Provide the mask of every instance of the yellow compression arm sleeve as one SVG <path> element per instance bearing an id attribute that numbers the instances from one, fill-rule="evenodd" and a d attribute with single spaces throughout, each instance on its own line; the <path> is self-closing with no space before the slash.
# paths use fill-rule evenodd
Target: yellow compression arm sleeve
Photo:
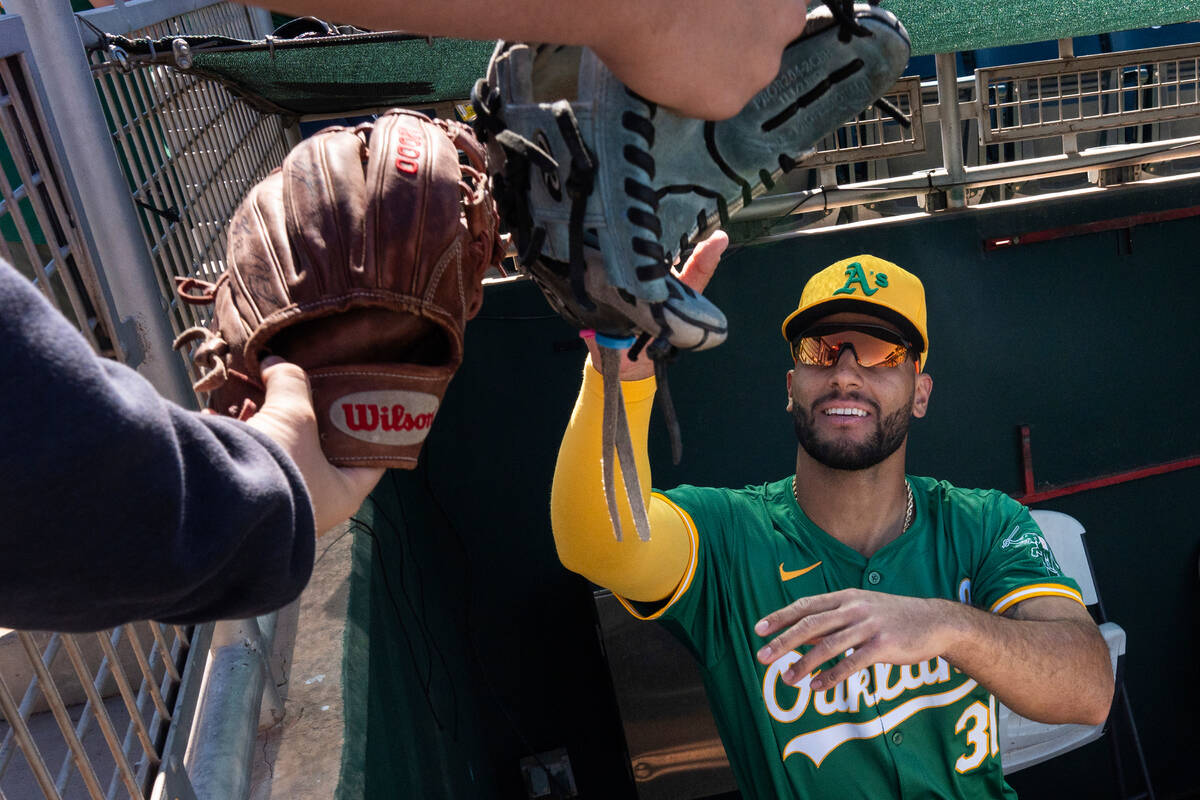
<path id="1" fill-rule="evenodd" d="M 629 600 L 651 602 L 667 599 L 680 583 L 691 560 L 693 543 L 684 522 L 665 500 L 650 495 L 650 470 L 647 449 L 648 428 L 656 386 L 654 378 L 621 383 L 642 494 L 633 501 L 647 502 L 652 536 L 646 543 L 638 539 L 625 498 L 619 463 L 615 465 L 615 480 L 624 536 L 623 541 L 617 542 L 610 522 L 603 486 L 601 430 L 603 417 L 603 378 L 589 363 L 585 363 L 583 385 L 561 445 L 555 471 L 551 499 L 552 526 L 558 554 L 565 567 Z"/>

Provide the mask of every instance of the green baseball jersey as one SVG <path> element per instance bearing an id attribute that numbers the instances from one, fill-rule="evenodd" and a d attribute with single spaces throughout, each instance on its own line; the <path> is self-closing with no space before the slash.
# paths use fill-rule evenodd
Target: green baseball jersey
<path id="1" fill-rule="evenodd" d="M 997 735 L 996 701 L 988 691 L 940 658 L 913 665 L 876 664 L 823 691 L 811 691 L 807 677 L 798 688 L 785 684 L 779 675 L 800 657 L 795 651 L 764 667 L 754 655 L 767 640 L 752 632 L 756 621 L 798 598 L 854 587 L 902 595 L 957 600 L 998 613 L 1034 596 L 1065 596 L 1082 602 L 1077 583 L 1063 575 L 1026 508 L 1000 492 L 962 489 L 929 478 L 909 477 L 916 505 L 912 527 L 867 559 L 808 520 L 793 498 L 790 478 L 741 490 L 683 486 L 660 495 L 673 505 L 693 537 L 693 558 L 676 593 L 657 608 L 625 602 L 635 616 L 660 620 L 686 645 L 699 662 L 714 715 L 740 789 L 747 798 L 985 798 L 1016 797 L 1003 780 Z"/>

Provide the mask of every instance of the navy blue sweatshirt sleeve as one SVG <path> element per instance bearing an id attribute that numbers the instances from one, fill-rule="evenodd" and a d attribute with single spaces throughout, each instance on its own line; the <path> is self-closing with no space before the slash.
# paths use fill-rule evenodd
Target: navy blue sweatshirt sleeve
<path id="1" fill-rule="evenodd" d="M 311 574 L 315 543 L 313 511 L 301 475 L 289 457 L 269 438 L 239 421 L 187 411 L 159 396 L 150 384 L 130 368 L 96 356 L 81 335 L 16 270 L 0 262 L 0 627 L 70 631 L 100 630 L 140 618 L 182 623 L 257 615 L 286 604 L 299 594 Z"/>

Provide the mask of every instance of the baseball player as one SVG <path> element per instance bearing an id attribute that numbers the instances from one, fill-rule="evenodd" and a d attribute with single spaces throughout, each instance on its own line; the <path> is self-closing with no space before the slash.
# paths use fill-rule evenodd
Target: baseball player
<path id="1" fill-rule="evenodd" d="M 1063 575 L 1026 508 L 1000 492 L 957 488 L 944 481 L 904 473 L 909 420 L 928 412 L 933 380 L 925 370 L 929 347 L 923 286 L 916 276 L 882 259 L 859 254 L 814 274 L 781 328 L 795 366 L 787 374 L 787 403 L 799 442 L 794 475 L 740 490 L 686 486 L 646 495 L 652 539 L 615 541 L 600 484 L 600 388 L 591 364 L 558 457 L 552 500 L 553 531 L 562 563 L 617 594 L 635 617 L 660 621 L 687 645 L 701 666 L 715 717 L 742 795 L 761 798 L 1013 797 L 1003 778 L 997 735 L 997 702 L 1037 721 L 1099 724 L 1108 714 L 1114 685 L 1108 651 L 1072 580 Z M 644 441 L 655 385 L 643 364 L 625 361 L 622 387 L 644 481 L 649 472 Z M 690 287 L 702 291 L 728 239 L 719 233 L 698 249 L 683 277 Z"/>

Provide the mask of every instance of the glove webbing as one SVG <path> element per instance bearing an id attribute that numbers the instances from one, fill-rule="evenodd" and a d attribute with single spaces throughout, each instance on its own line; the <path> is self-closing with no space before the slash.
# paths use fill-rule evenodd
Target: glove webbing
<path id="1" fill-rule="evenodd" d="M 480 78 L 472 89 L 472 103 L 477 115 L 472 124 L 481 143 L 493 138 L 505 153 L 505 169 L 493 177 L 493 194 L 502 218 L 517 236 L 519 265 L 526 266 L 539 257 L 545 237 L 545 229 L 534 226 L 528 205 L 523 200 L 529 190 L 530 166 L 536 166 L 544 174 L 557 170 L 557 163 L 550 154 L 533 142 L 506 128 L 499 116 L 502 100 L 498 90 L 487 85 L 486 79 Z"/>
<path id="2" fill-rule="evenodd" d="M 602 473 L 606 500 L 616 539 L 622 541 L 622 527 L 616 500 L 613 454 L 614 448 L 620 463 L 626 496 L 639 538 L 644 542 L 650 539 L 649 522 L 637 475 L 637 468 L 620 383 L 619 372 L 621 355 L 619 351 L 600 345 L 599 349 L 603 382 L 604 406 L 602 436 Z"/>

